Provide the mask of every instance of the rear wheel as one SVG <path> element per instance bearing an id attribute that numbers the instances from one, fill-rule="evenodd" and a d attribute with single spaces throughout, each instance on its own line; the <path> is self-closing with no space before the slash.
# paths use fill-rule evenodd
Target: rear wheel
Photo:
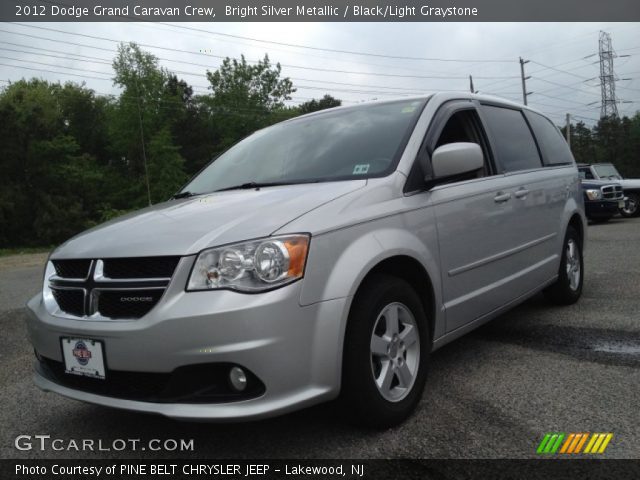
<path id="1" fill-rule="evenodd" d="M 385 428 L 398 424 L 410 415 L 420 400 L 426 379 L 426 372 L 430 343 L 428 324 L 422 303 L 413 288 L 404 280 L 388 275 L 377 274 L 372 276 L 363 284 L 354 301 L 349 318 L 345 339 L 341 396 L 350 419 L 362 425 L 380 428 Z"/>
<path id="2" fill-rule="evenodd" d="M 557 281 L 545 290 L 546 296 L 553 302 L 560 305 L 569 305 L 575 303 L 580 297 L 582 292 L 584 268 L 582 250 L 582 242 L 578 233 L 574 227 L 569 226 L 566 232 L 558 275 Z"/>
<path id="3" fill-rule="evenodd" d="M 633 217 L 637 216 L 640 212 L 640 195 L 637 193 L 626 193 L 627 199 L 625 202 L 625 206 L 620 209 L 620 214 L 624 217 Z"/>

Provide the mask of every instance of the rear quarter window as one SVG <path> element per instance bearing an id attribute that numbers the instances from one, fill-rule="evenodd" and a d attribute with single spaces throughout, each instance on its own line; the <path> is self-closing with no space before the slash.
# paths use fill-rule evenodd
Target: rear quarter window
<path id="1" fill-rule="evenodd" d="M 574 159 L 567 143 L 559 130 L 550 120 L 543 116 L 533 112 L 527 111 L 526 114 L 537 140 L 543 156 L 543 163 L 546 165 L 569 165 L 574 163 Z"/>
<path id="2" fill-rule="evenodd" d="M 521 111 L 516 109 L 485 105 L 483 105 L 483 118 L 491 135 L 491 143 L 495 153 L 499 171 L 505 172 L 541 168 L 542 164 L 538 150 L 530 129 Z"/>

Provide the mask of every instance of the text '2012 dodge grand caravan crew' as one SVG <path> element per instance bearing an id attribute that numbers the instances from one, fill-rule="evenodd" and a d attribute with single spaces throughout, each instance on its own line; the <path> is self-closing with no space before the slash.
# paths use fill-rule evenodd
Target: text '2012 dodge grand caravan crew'
<path id="1" fill-rule="evenodd" d="M 580 298 L 583 282 L 583 250 L 586 223 L 578 171 L 568 147 L 552 122 L 533 110 L 498 99 L 472 95 L 437 94 L 426 98 L 381 102 L 328 110 L 287 121 L 254 133 L 211 163 L 171 200 L 122 217 L 77 235 L 56 249 L 47 262 L 42 292 L 29 301 L 28 332 L 37 357 L 35 381 L 41 389 L 100 405 L 160 414 L 179 419 L 250 419 L 271 416 L 339 397 L 352 416 L 369 425 L 386 426 L 398 423 L 411 413 L 421 397 L 431 352 L 542 290 L 556 303 L 569 304 Z"/>

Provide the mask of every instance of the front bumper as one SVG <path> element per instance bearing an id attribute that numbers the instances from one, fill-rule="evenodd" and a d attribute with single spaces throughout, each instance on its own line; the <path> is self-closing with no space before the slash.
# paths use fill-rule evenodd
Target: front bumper
<path id="1" fill-rule="evenodd" d="M 30 339 L 38 355 L 58 362 L 62 361 L 60 337 L 74 337 L 101 340 L 104 345 L 107 376 L 109 371 L 159 373 L 169 373 L 180 367 L 212 363 L 230 363 L 240 365 L 252 372 L 265 386 L 264 393 L 255 398 L 223 403 L 163 403 L 133 400 L 98 394 L 65 386 L 36 371 L 35 382 L 41 389 L 79 400 L 111 407 L 159 414 L 178 419 L 199 419 L 222 420 L 253 419 L 276 415 L 336 397 L 339 392 L 342 351 L 342 332 L 346 318 L 347 298 L 330 300 L 303 307 L 299 304 L 301 281 L 270 292 L 250 295 L 224 290 L 205 292 L 185 292 L 183 275 L 177 275 L 161 300 L 152 311 L 138 320 L 124 321 L 108 320 L 98 321 L 53 317 L 45 308 L 40 294 L 29 300 L 27 325 Z"/>
<path id="2" fill-rule="evenodd" d="M 611 217 L 615 215 L 619 212 L 620 205 L 620 201 L 616 200 L 597 200 L 595 201 L 585 201 L 585 213 L 588 218 L 607 218 Z"/>

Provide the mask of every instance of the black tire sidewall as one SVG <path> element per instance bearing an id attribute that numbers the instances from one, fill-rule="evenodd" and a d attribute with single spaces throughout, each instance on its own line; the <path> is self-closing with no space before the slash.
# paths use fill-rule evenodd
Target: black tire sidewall
<path id="1" fill-rule="evenodd" d="M 405 419 L 414 409 L 421 397 L 427 374 L 428 355 L 431 349 L 429 326 L 422 303 L 415 291 L 406 281 L 389 275 L 374 275 L 361 286 L 353 302 L 346 330 L 343 357 L 343 369 L 341 394 L 347 405 L 350 415 L 360 424 L 376 427 L 386 427 L 394 425 Z M 418 326 L 420 342 L 420 359 L 417 376 L 414 382 L 412 389 L 406 397 L 397 402 L 388 401 L 380 393 L 375 383 L 370 362 L 370 342 L 375 322 L 383 308 L 394 302 L 402 303 L 412 312 Z"/>
<path id="2" fill-rule="evenodd" d="M 562 248 L 562 252 L 558 280 L 551 288 L 549 292 L 552 298 L 556 303 L 569 305 L 576 302 L 581 297 L 584 281 L 584 266 L 582 242 L 580 236 L 574 227 L 568 226 Z M 580 262 L 580 280 L 578 288 L 575 290 L 571 289 L 569 279 L 566 270 L 566 261 L 567 263 L 566 252 L 567 246 L 570 239 L 577 243 Z"/>
<path id="3" fill-rule="evenodd" d="M 640 207 L 638 202 L 640 202 L 640 195 L 637 193 L 633 192 L 627 194 L 627 197 L 633 197 L 635 200 L 636 204 L 636 208 L 635 212 L 631 214 L 627 213 L 625 213 L 622 208 L 619 210 L 621 215 L 622 216 L 626 218 L 630 218 L 638 216 L 640 213 Z"/>

